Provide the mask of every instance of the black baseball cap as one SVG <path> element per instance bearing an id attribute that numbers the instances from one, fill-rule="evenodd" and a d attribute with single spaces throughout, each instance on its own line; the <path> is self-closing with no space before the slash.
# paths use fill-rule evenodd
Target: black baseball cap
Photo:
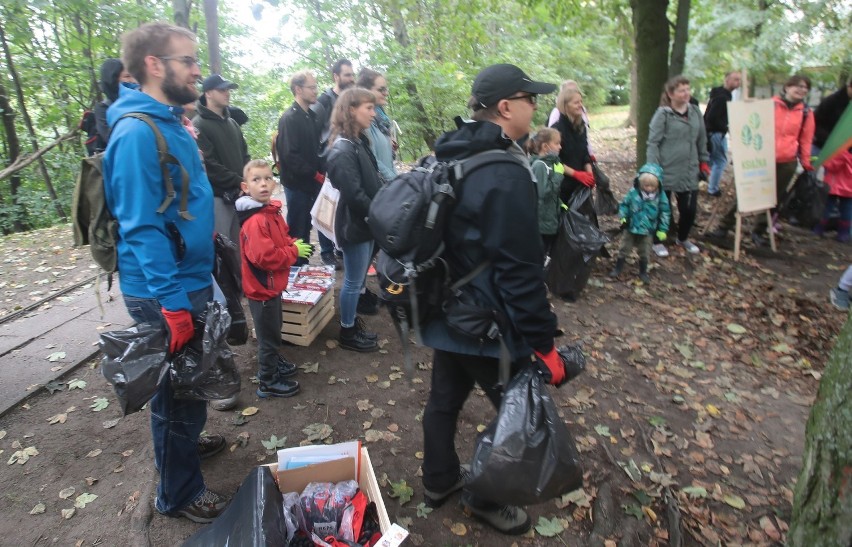
<path id="1" fill-rule="evenodd" d="M 475 78 L 472 88 L 472 95 L 482 108 L 486 108 L 518 92 L 526 92 L 532 94 L 548 94 L 554 92 L 558 87 L 554 84 L 534 81 L 517 66 L 510 64 L 496 64 L 483 69 Z"/>
<path id="2" fill-rule="evenodd" d="M 238 84 L 225 80 L 220 74 L 214 74 L 204 79 L 202 86 L 202 92 L 206 92 L 215 89 L 219 90 L 232 89 L 238 89 Z"/>

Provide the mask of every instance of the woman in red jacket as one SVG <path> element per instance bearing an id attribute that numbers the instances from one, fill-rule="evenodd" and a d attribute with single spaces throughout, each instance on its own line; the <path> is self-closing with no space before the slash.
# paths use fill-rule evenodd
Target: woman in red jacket
<path id="1" fill-rule="evenodd" d="M 826 230 L 830 215 L 835 206 L 840 210 L 840 218 L 837 225 L 837 240 L 844 243 L 850 241 L 850 226 L 852 226 L 852 148 L 848 148 L 824 163 L 825 171 L 825 181 L 829 188 L 829 197 L 823 217 L 813 230 L 817 235 L 822 236 Z"/>

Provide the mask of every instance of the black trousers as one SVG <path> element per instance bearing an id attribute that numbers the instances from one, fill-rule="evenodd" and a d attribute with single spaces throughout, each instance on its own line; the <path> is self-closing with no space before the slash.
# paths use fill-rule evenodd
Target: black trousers
<path id="1" fill-rule="evenodd" d="M 499 409 L 503 391 L 498 387 L 499 371 L 499 360 L 495 358 L 460 354 L 435 349 L 433 358 L 432 381 L 430 395 L 423 415 L 424 448 L 423 473 L 422 481 L 425 488 L 432 491 L 441 492 L 447 490 L 457 481 L 460 463 L 455 447 L 455 438 L 458 416 L 474 385 L 478 384 L 485 392 L 495 409 Z M 526 359 L 512 363 L 513 373 L 519 369 Z"/>
<path id="2" fill-rule="evenodd" d="M 274 383 L 278 378 L 278 352 L 281 345 L 282 313 L 281 297 L 277 296 L 265 301 L 260 301 L 248 299 L 250 311 L 254 322 L 258 345 L 257 357 L 258 361 L 258 380 L 262 385 L 267 386 Z"/>

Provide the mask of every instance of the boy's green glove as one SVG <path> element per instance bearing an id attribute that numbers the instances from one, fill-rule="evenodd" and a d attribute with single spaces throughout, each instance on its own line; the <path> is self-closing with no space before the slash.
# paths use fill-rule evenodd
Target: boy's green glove
<path id="1" fill-rule="evenodd" d="M 661 242 L 666 240 L 667 238 L 667 234 L 665 231 L 661 231 L 661 230 L 656 232 L 656 236 Z"/>
<path id="2" fill-rule="evenodd" d="M 306 243 L 301 239 L 296 239 L 293 244 L 297 247 L 298 253 L 298 258 L 306 258 L 310 257 L 313 253 L 314 249 L 313 245 Z"/>
<path id="3" fill-rule="evenodd" d="M 560 206 L 562 210 L 566 210 L 566 212 L 569 208 L 568 205 L 561 201 L 560 202 Z"/>
<path id="4" fill-rule="evenodd" d="M 621 218 L 620 221 L 620 225 L 619 229 L 620 231 L 624 231 L 627 227 L 627 222 L 628 222 L 626 218 Z"/>
<path id="5" fill-rule="evenodd" d="M 564 174 L 564 165 L 561 163 L 554 163 L 553 168 L 554 172 L 565 175 Z"/>

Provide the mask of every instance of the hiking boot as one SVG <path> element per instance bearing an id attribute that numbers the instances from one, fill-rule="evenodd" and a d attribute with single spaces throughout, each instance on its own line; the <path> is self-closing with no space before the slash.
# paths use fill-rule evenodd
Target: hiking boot
<path id="1" fill-rule="evenodd" d="M 653 244 L 652 249 L 657 256 L 663 258 L 669 256 L 669 252 L 663 243 Z"/>
<path id="2" fill-rule="evenodd" d="M 452 494 L 462 489 L 470 478 L 471 469 L 469 464 L 461 464 L 459 470 L 457 480 L 451 487 L 441 492 L 436 492 L 429 490 L 424 487 L 424 501 L 426 505 L 431 508 L 437 508 L 443 505 Z"/>
<path id="3" fill-rule="evenodd" d="M 219 435 L 207 435 L 205 436 L 200 436 L 197 442 L 197 448 L 200 459 L 207 459 L 221 452 L 226 447 L 226 442 L 223 436 Z"/>
<path id="4" fill-rule="evenodd" d="M 692 254 L 699 254 L 701 249 L 689 240 L 682 241 L 678 240 L 676 242 L 677 245 L 682 247 L 688 252 Z"/>
<path id="5" fill-rule="evenodd" d="M 184 508 L 177 511 L 169 516 L 180 517 L 186 518 L 194 522 L 203 524 L 210 523 L 223 512 L 227 505 L 229 500 L 227 498 L 208 489 L 206 489 L 201 495 Z"/>
<path id="6" fill-rule="evenodd" d="M 324 265 L 329 266 L 334 266 L 335 270 L 338 271 L 342 269 L 342 265 L 333 251 L 328 253 L 321 253 L 321 260 Z"/>
<path id="7" fill-rule="evenodd" d="M 642 259 L 639 264 L 639 279 L 645 284 L 650 284 L 651 281 L 648 272 L 648 262 Z"/>
<path id="8" fill-rule="evenodd" d="M 462 497 L 461 504 L 466 515 L 474 517 L 491 526 L 503 534 L 512 535 L 520 535 L 525 533 L 531 528 L 531 520 L 527 513 L 519 506 L 488 504 L 479 506 L 473 503 L 472 496 L 466 493 Z"/>
<path id="9" fill-rule="evenodd" d="M 379 300 L 377 295 L 366 288 L 365 292 L 360 295 L 357 303 L 356 312 L 361 315 L 377 315 L 379 311 Z"/>
<path id="10" fill-rule="evenodd" d="M 361 352 L 373 352 L 378 350 L 377 340 L 366 337 L 366 333 L 355 324 L 351 327 L 345 327 L 341 326 L 339 337 L 339 344 L 341 348 Z"/>
<path id="11" fill-rule="evenodd" d="M 622 258 L 618 258 L 614 267 L 612 271 L 607 275 L 611 278 L 616 279 L 622 272 L 626 262 L 626 259 Z"/>
<path id="12" fill-rule="evenodd" d="M 221 411 L 228 411 L 234 409 L 238 403 L 238 399 L 237 394 L 233 396 L 228 398 L 222 399 L 210 400 L 210 405 L 214 410 Z"/>
<path id="13" fill-rule="evenodd" d="M 260 383 L 256 391 L 257 396 L 261 398 L 278 397 L 284 398 L 293 396 L 300 392 L 299 382 L 280 378 L 271 384 Z"/>
<path id="14" fill-rule="evenodd" d="M 838 287 L 836 287 L 830 290 L 830 301 L 833 306 L 838 309 L 844 311 L 849 311 L 850 299 L 848 291 L 844 291 Z"/>
<path id="15" fill-rule="evenodd" d="M 364 337 L 369 340 L 378 340 L 378 336 L 377 333 L 371 332 L 366 330 L 366 325 L 362 318 L 356 316 L 355 325 L 361 332 Z"/>
<path id="16" fill-rule="evenodd" d="M 284 379 L 289 378 L 297 374 L 297 367 L 294 363 L 290 362 L 280 355 L 278 355 L 277 372 L 279 378 Z"/>

